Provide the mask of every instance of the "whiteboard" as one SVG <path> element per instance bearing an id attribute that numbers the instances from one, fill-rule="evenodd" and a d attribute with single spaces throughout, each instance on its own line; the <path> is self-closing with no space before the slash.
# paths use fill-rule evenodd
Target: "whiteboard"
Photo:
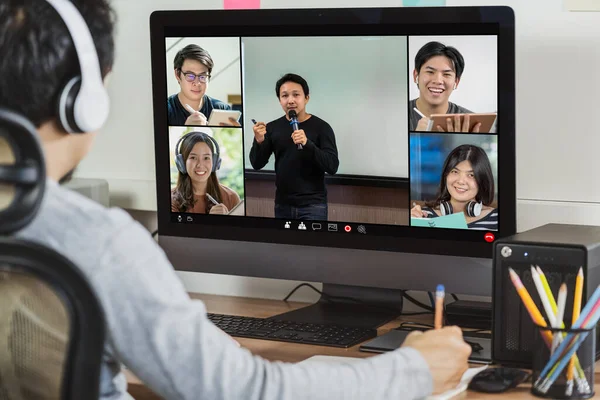
<path id="1" fill-rule="evenodd" d="M 407 38 L 398 36 L 374 37 L 242 37 L 242 50 L 244 125 L 244 136 L 246 168 L 251 169 L 249 155 L 253 140 L 252 119 L 268 122 L 284 115 L 275 91 L 276 81 L 287 72 L 297 73 L 308 81 L 310 99 L 305 110 L 330 123 L 335 135 L 340 163 L 338 174 L 363 175 L 408 178 L 407 65 Z M 262 170 L 274 170 L 274 155 Z"/>

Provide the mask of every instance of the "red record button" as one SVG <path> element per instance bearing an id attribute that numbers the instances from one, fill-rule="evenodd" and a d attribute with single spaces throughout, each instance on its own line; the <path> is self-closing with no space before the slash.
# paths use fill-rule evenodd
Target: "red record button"
<path id="1" fill-rule="evenodd" d="M 489 232 L 484 235 L 484 239 L 485 241 L 490 243 L 494 241 L 495 239 L 495 237 L 493 233 L 492 233 Z"/>
<path id="2" fill-rule="evenodd" d="M 350 232 L 352 228 L 351 227 L 350 225 L 346 225 L 344 228 L 344 229 L 346 232 Z"/>

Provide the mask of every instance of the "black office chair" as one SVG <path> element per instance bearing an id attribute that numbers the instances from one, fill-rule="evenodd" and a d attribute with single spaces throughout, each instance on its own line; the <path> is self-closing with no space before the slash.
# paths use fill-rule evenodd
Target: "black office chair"
<path id="1" fill-rule="evenodd" d="M 0 109 L 0 400 L 57 399 L 97 399 L 99 395 L 99 377 L 105 334 L 105 319 L 100 303 L 85 277 L 72 262 L 49 248 L 9 236 L 31 222 L 38 210 L 44 194 L 46 175 L 43 157 L 35 128 L 29 121 L 9 111 Z"/>

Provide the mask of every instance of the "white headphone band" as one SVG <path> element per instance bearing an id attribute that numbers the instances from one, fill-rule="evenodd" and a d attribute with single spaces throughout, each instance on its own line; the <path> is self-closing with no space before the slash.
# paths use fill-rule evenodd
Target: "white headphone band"
<path id="1" fill-rule="evenodd" d="M 85 132 L 99 130 L 108 117 L 109 109 L 109 98 L 103 82 L 100 65 L 93 38 L 84 19 L 72 2 L 68 0 L 46 0 L 60 15 L 68 30 L 73 41 L 80 67 L 81 85 L 74 106 L 74 118 L 78 127 Z"/>

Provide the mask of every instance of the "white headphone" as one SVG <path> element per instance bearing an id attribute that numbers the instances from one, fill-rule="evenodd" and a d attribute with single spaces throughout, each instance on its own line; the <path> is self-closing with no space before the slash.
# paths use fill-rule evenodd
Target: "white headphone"
<path id="1" fill-rule="evenodd" d="M 79 133 L 96 131 L 100 129 L 108 118 L 110 103 L 109 97 L 103 82 L 99 61 L 92 36 L 85 21 L 75 6 L 68 0 L 46 0 L 59 14 L 67 27 L 74 44 L 80 67 L 80 76 L 73 77 L 64 87 L 59 97 L 58 110 L 59 122 L 68 133 Z"/>

